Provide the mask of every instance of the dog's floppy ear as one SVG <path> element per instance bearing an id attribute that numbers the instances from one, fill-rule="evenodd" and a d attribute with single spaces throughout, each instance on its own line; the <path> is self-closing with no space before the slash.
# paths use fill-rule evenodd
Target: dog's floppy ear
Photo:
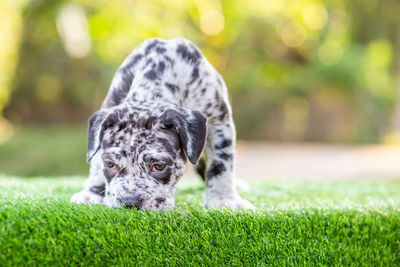
<path id="1" fill-rule="evenodd" d="M 170 128 L 174 128 L 177 132 L 183 149 L 186 155 L 192 164 L 196 164 L 204 147 L 207 132 L 206 127 L 207 118 L 198 111 L 193 111 L 185 109 L 173 110 L 175 109 L 167 109 L 162 117 L 165 127 Z"/>
<path id="2" fill-rule="evenodd" d="M 112 126 L 116 121 L 118 119 L 116 114 L 109 110 L 100 110 L 93 114 L 88 120 L 89 124 L 88 131 L 88 143 L 87 158 L 87 162 L 89 162 L 100 148 L 103 136 L 104 130 L 108 127 Z"/>

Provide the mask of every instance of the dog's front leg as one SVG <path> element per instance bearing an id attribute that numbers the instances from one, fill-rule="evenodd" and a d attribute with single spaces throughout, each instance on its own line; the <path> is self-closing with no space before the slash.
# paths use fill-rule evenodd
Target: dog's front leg
<path id="1" fill-rule="evenodd" d="M 77 204 L 103 204 L 103 200 L 105 192 L 105 187 L 106 179 L 103 174 L 101 158 L 100 157 L 100 153 L 97 153 L 92 159 L 90 163 L 90 172 L 89 177 L 84 183 L 84 188 L 81 192 L 76 193 L 72 196 L 70 201 Z"/>
<path id="2" fill-rule="evenodd" d="M 208 132 L 206 151 L 207 157 L 206 186 L 206 193 L 205 206 L 208 208 L 218 208 L 222 207 L 235 208 L 249 208 L 253 209 L 254 207 L 250 202 L 241 198 L 237 192 L 234 179 L 234 165 L 235 143 L 235 130 L 233 121 L 231 119 L 221 122 L 210 121 Z"/>

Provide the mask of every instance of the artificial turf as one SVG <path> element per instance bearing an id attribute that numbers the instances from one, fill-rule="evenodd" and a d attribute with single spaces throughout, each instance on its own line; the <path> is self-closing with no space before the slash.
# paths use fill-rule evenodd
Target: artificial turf
<path id="1" fill-rule="evenodd" d="M 71 204 L 67 201 L 73 193 L 81 189 L 82 178 L 15 178 L 0 176 L 0 265 L 99 265 L 104 266 L 117 265 L 128 266 L 135 265 L 263 265 L 268 264 L 281 266 L 286 265 L 400 265 L 400 180 L 334 181 L 254 181 L 250 192 L 241 194 L 259 207 L 257 211 L 207 210 L 201 207 L 204 186 L 200 180 L 184 178 L 180 183 L 177 195 L 177 206 L 174 210 L 165 212 L 112 209 L 96 205 L 88 206 Z"/>

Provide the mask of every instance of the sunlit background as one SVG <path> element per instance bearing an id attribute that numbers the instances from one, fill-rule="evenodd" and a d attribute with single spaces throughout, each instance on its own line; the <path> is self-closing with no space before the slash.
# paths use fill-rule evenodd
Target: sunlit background
<path id="1" fill-rule="evenodd" d="M 151 1 L 147 0 L 118 1 L 90 0 L 63 1 L 59 0 L 1 0 L 0 5 L 0 172 L 18 175 L 57 175 L 86 174 L 88 168 L 85 162 L 86 120 L 100 105 L 116 70 L 126 56 L 146 38 L 154 37 L 167 38 L 184 37 L 193 41 L 223 76 L 228 86 L 239 139 L 275 142 L 322 142 L 332 144 L 399 144 L 400 138 L 400 0 L 272 0 L 204 0 L 200 1 L 172 0 Z"/>

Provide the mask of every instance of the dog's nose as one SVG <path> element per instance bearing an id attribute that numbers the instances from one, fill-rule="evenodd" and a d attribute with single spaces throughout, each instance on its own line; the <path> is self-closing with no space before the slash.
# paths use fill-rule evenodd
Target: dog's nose
<path id="1" fill-rule="evenodd" d="M 121 201 L 124 206 L 125 207 L 129 209 L 134 208 L 134 207 L 139 210 L 142 202 L 140 199 L 133 197 L 129 197 L 125 198 L 122 198 Z"/>

